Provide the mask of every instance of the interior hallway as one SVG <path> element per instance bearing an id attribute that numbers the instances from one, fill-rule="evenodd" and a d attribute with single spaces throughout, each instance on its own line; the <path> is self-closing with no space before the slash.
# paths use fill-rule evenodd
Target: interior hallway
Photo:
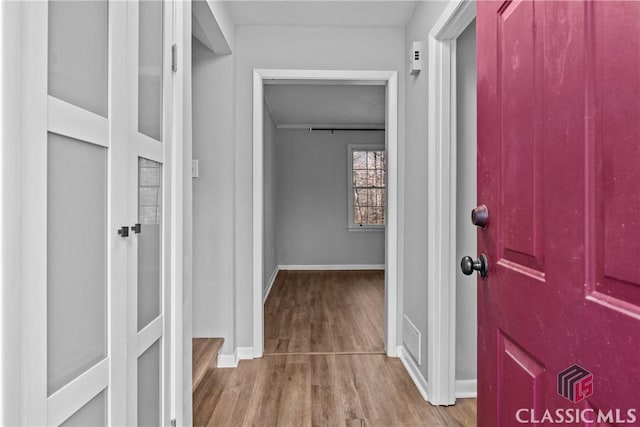
<path id="1" fill-rule="evenodd" d="M 265 304 L 265 356 L 260 359 L 240 361 L 235 369 L 219 369 L 204 356 L 202 348 L 194 354 L 194 376 L 198 371 L 198 380 L 193 383 L 194 426 L 237 426 L 242 425 L 277 426 L 363 426 L 473 426 L 476 419 L 476 399 L 459 399 L 454 407 L 433 407 L 422 398 L 399 359 L 386 357 L 383 350 L 384 271 L 280 271 Z"/>

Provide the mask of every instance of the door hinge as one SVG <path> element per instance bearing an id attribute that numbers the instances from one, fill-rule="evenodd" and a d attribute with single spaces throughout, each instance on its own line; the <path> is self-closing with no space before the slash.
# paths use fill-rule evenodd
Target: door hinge
<path id="1" fill-rule="evenodd" d="M 178 70 L 178 60 L 177 56 L 178 52 L 177 51 L 178 49 L 177 44 L 173 44 L 171 48 L 171 58 L 172 56 L 171 64 L 171 68 L 173 72 L 177 72 Z"/>
<path id="2" fill-rule="evenodd" d="M 176 419 L 172 419 L 171 422 L 171 427 L 176 427 L 177 423 L 176 424 Z"/>

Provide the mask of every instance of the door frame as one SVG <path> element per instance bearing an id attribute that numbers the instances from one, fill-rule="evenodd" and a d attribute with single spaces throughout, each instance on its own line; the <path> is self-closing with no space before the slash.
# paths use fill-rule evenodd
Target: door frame
<path id="1" fill-rule="evenodd" d="M 456 270 L 458 263 L 456 256 L 456 175 L 457 171 L 456 68 L 456 40 L 476 16 L 475 1 L 455 0 L 449 3 L 429 32 L 428 81 L 429 95 L 428 118 L 428 207 L 427 223 L 429 239 L 428 244 L 428 296 L 427 350 L 429 401 L 437 405 L 450 405 L 455 403 L 456 317 Z M 475 397 L 475 390 L 468 390 L 463 393 L 457 393 L 458 397 Z"/>
<path id="2" fill-rule="evenodd" d="M 253 295 L 253 345 L 252 352 L 254 358 L 262 357 L 264 348 L 263 264 L 264 200 L 264 174 L 263 159 L 264 155 L 263 126 L 264 85 L 276 83 L 298 83 L 313 81 L 328 84 L 377 84 L 386 86 L 386 147 L 388 159 L 387 208 L 387 223 L 385 229 L 385 349 L 387 356 L 397 357 L 398 293 L 398 213 L 403 211 L 398 207 L 398 71 L 314 70 L 272 69 L 254 69 L 253 74 L 253 204 L 252 213 L 253 235 L 253 266 L 252 273 Z"/>

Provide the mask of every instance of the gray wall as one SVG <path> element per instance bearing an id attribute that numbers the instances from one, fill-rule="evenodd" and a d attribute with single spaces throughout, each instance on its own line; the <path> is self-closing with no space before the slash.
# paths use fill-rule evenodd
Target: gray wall
<path id="1" fill-rule="evenodd" d="M 254 68 L 307 69 L 399 70 L 399 146 L 404 145 L 404 90 L 406 53 L 403 28 L 397 28 L 244 26 L 237 26 L 236 30 L 235 71 L 235 114 L 236 122 L 235 145 L 235 224 L 230 220 L 220 226 L 235 228 L 235 290 L 236 306 L 235 317 L 237 346 L 251 346 L 253 317 L 252 298 L 252 172 L 251 168 L 252 148 L 252 74 Z M 218 132 L 213 128 L 209 138 L 216 138 Z M 230 85 L 233 80 L 226 80 L 221 84 Z M 424 121 L 423 111 L 419 120 Z M 227 182 L 232 175 L 226 175 Z"/>
<path id="2" fill-rule="evenodd" d="M 427 378 L 427 228 L 425 220 L 427 213 L 427 173 L 425 167 L 427 157 L 428 69 L 413 77 L 406 72 L 407 57 L 412 41 L 423 41 L 423 58 L 428 58 L 428 32 L 446 6 L 447 2 L 419 2 L 406 28 L 347 28 L 256 26 L 237 26 L 234 55 L 218 57 L 205 50 L 199 42 L 194 42 L 194 157 L 201 160 L 201 178 L 194 181 L 194 336 L 221 336 L 225 338 L 224 354 L 232 353 L 235 346 L 252 346 L 252 171 L 252 70 L 256 68 L 399 70 L 399 137 L 398 151 L 399 172 L 399 206 L 405 213 L 399 217 L 398 336 L 402 337 L 402 314 L 406 313 L 422 334 L 422 359 L 419 367 L 423 376 Z"/>
<path id="3" fill-rule="evenodd" d="M 199 178 L 193 180 L 193 337 L 223 337 L 225 341 L 222 353 L 232 353 L 235 347 L 234 318 L 234 191 L 234 87 L 234 59 L 232 55 L 222 56 L 213 53 L 197 40 L 193 39 L 192 63 L 193 71 L 193 158 L 199 160 Z M 245 225 L 251 229 L 251 223 Z M 251 164 L 250 158 L 246 163 Z"/>
<path id="4" fill-rule="evenodd" d="M 348 144 L 379 144 L 384 147 L 384 132 L 335 132 L 299 130 L 278 130 L 277 145 L 277 260 L 280 265 L 384 264 L 385 249 L 384 230 L 348 231 Z"/>
<path id="5" fill-rule="evenodd" d="M 277 189 L 276 180 L 277 167 L 276 166 L 276 126 L 267 106 L 264 102 L 264 116 L 263 120 L 264 126 L 264 178 L 264 229 L 263 252 L 263 294 L 269 284 L 269 280 L 278 264 L 277 259 L 277 243 L 276 230 L 277 206 L 276 202 L 277 198 L 276 193 Z"/>
<path id="6" fill-rule="evenodd" d="M 470 212 L 476 205 L 476 40 L 476 28 L 474 20 L 457 40 L 457 187 L 457 208 L 456 223 L 457 229 L 456 252 L 458 260 L 467 255 L 476 258 L 476 228 L 470 223 Z M 476 345 L 477 313 L 476 300 L 477 280 L 476 275 L 466 276 L 461 273 L 460 268 L 456 270 L 456 379 L 461 380 L 476 379 Z"/>
<path id="7" fill-rule="evenodd" d="M 404 247 L 404 264 L 399 265 L 400 270 L 404 270 L 404 286 L 402 298 L 404 302 L 404 312 L 421 332 L 421 356 L 420 371 L 427 381 L 427 304 L 427 222 L 427 172 L 426 168 L 428 132 L 427 122 L 428 112 L 428 70 L 424 67 L 418 75 L 407 75 L 405 96 L 406 104 L 406 147 L 404 155 L 405 184 Z M 428 58 L 428 33 L 446 6 L 447 2 L 419 2 L 406 28 L 405 35 L 405 52 L 410 52 L 412 41 L 422 41 L 423 49 L 423 58 Z"/>

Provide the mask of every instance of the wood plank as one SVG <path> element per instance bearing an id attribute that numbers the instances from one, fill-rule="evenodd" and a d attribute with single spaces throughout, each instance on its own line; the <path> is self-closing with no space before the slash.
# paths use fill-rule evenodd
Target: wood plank
<path id="1" fill-rule="evenodd" d="M 276 278 L 271 292 L 265 304 L 265 354 L 284 353 L 370 352 L 384 352 L 383 330 L 384 326 L 384 270 L 368 270 L 366 271 L 281 271 Z"/>

